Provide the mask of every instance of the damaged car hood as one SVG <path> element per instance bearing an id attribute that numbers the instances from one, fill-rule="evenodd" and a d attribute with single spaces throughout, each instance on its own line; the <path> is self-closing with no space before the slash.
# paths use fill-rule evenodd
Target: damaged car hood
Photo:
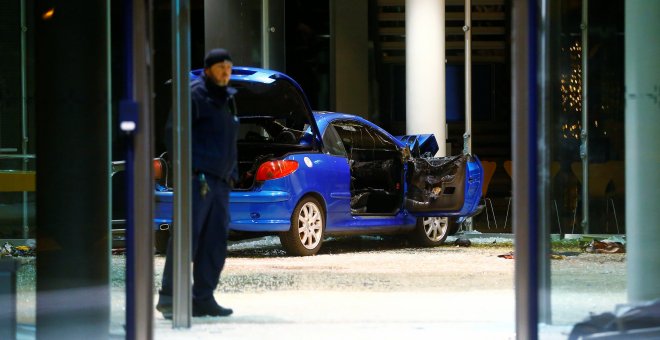
<path id="1" fill-rule="evenodd" d="M 411 157 L 420 157 L 425 158 L 432 157 L 438 152 L 439 148 L 436 138 L 433 134 L 420 134 L 418 135 L 412 135 L 396 136 L 397 139 L 408 145 L 411 151 Z"/>

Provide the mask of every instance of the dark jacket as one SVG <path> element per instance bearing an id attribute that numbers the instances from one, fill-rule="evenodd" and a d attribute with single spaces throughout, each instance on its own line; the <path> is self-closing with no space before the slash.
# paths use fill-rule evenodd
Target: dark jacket
<path id="1" fill-rule="evenodd" d="M 236 146 L 239 122 L 236 116 L 236 108 L 234 97 L 237 91 L 231 87 L 220 87 L 207 80 L 205 75 L 191 82 L 191 98 L 192 170 L 196 173 L 200 172 L 220 178 L 227 183 L 238 182 L 237 155 L 237 150 Z M 165 129 L 165 140 L 168 153 L 172 156 L 172 114 L 171 111 Z"/>
<path id="2" fill-rule="evenodd" d="M 191 83 L 192 155 L 192 161 L 193 171 L 216 176 L 229 183 L 238 181 L 237 162 L 237 139 L 239 123 L 236 113 L 234 98 L 237 90 L 229 86 L 223 87 L 218 86 L 202 76 Z"/>

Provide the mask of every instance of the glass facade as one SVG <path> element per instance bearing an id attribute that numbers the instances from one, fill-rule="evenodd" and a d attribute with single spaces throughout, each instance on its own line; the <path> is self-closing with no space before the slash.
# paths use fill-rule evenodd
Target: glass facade
<path id="1" fill-rule="evenodd" d="M 27 13 L 29 3 L 23 0 L 4 1 L 0 6 L 2 17 L 0 25 L 0 48 L 3 52 L 0 56 L 0 189 L 0 239 L 17 239 L 34 238 L 35 212 L 34 180 L 35 162 L 35 140 L 34 115 L 27 114 L 33 110 L 34 88 L 28 84 L 32 75 L 29 68 L 25 66 L 34 59 L 28 53 L 32 38 L 27 29 L 30 17 Z"/>
<path id="2" fill-rule="evenodd" d="M 548 189 L 542 213 L 548 233 L 540 235 L 550 244 L 548 262 L 548 286 L 541 286 L 550 297 L 539 307 L 546 312 L 541 324 L 569 328 L 594 313 L 613 311 L 616 305 L 627 302 L 628 260 L 625 250 L 626 220 L 626 177 L 624 57 L 625 53 L 624 0 L 609 1 L 607 7 L 595 1 L 562 0 L 552 3 L 547 31 L 549 56 L 547 124 L 542 126 L 548 161 L 547 177 Z M 36 45 L 42 46 L 36 27 L 59 13 L 37 8 L 35 0 L 5 0 L 0 3 L 0 155 L 0 244 L 8 252 L 33 251 L 37 238 L 45 248 L 50 240 L 39 238 L 37 224 L 37 142 L 46 144 L 59 134 L 37 135 L 37 119 L 35 104 L 44 100 L 44 89 L 38 90 L 38 61 Z M 329 60 L 330 49 L 328 0 L 312 4 L 286 1 L 285 41 L 274 40 L 274 44 L 285 45 L 286 63 L 276 58 L 310 95 L 312 107 L 329 108 Z M 171 99 L 171 90 L 166 84 L 171 77 L 170 14 L 169 1 L 153 1 L 155 118 L 154 127 L 156 155 L 163 151 L 162 134 Z M 505 47 L 498 45 L 497 60 L 490 64 L 483 61 L 475 67 L 474 85 L 486 93 L 475 107 L 476 117 L 488 124 L 509 119 L 509 79 L 505 79 L 511 65 Z M 18 333 L 37 334 L 39 284 L 36 279 L 40 266 L 33 252 L 20 257 L 21 265 L 17 273 L 17 314 Z M 124 335 L 122 325 L 125 321 L 125 260 L 105 250 L 107 257 L 99 260 L 103 294 L 108 293 L 110 301 L 109 333 Z M 104 31 L 96 31 L 99 40 L 112 35 L 109 64 L 112 81 L 105 84 L 112 89 L 111 112 L 105 112 L 114 126 L 117 120 L 117 104 L 123 92 L 124 73 L 123 18 L 117 13 Z M 259 2 L 253 0 L 245 11 L 249 14 L 240 24 L 253 28 L 245 31 L 251 47 L 245 52 L 250 64 L 258 66 L 264 44 L 259 32 L 263 15 Z M 200 67 L 204 52 L 204 3 L 192 0 L 192 68 Z M 116 173 L 108 187 L 112 200 L 107 217 L 120 227 L 125 216 L 123 205 L 123 173 Z M 382 96 L 380 125 L 399 131 L 404 99 Z M 122 159 L 124 143 L 110 127 L 110 135 L 105 140 L 109 145 L 111 161 Z M 495 20 L 502 25 L 484 31 L 500 35 L 510 33 L 504 22 L 510 18 L 509 8 L 501 7 Z M 448 119 L 461 122 L 461 94 L 459 90 L 448 103 L 453 111 Z M 108 239 L 86 239 L 82 236 L 69 236 L 81 242 L 98 242 L 108 248 L 112 237 L 106 225 L 98 226 Z M 405 70 L 390 60 L 387 69 L 392 79 L 405 79 Z M 460 62 L 454 54 L 448 65 L 448 73 L 460 73 Z M 406 93 L 403 81 L 391 81 L 390 93 Z M 403 36 L 404 31 L 398 26 L 381 28 L 381 31 Z M 78 250 L 72 264 L 88 256 L 89 247 Z M 617 249 L 598 246 L 604 240 L 623 244 Z M 496 174 L 508 189 L 510 179 L 502 169 Z M 501 148 L 502 160 L 510 156 L 510 145 L 506 141 Z M 118 2 L 112 2 L 110 12 L 121 13 L 123 9 Z M 501 202 L 510 202 L 510 190 L 502 190 Z M 540 338 L 552 338 L 554 334 L 541 327 Z M 397 5 L 390 9 L 400 14 L 404 7 Z M 506 122 L 503 126 L 510 131 L 517 127 Z M 92 66 L 105 67 L 105 59 Z M 74 146 L 84 148 L 84 140 Z M 59 228 L 60 235 L 68 231 Z"/>
<path id="3" fill-rule="evenodd" d="M 36 198 L 35 172 L 36 168 L 34 115 L 29 113 L 34 111 L 34 89 L 30 81 L 33 76 L 32 68 L 26 67 L 34 61 L 33 55 L 28 52 L 33 44 L 33 35 L 26 29 L 34 25 L 29 13 L 32 8 L 30 0 L 14 0 L 0 2 L 0 71 L 0 247 L 0 261 L 15 261 L 18 265 L 15 273 L 16 285 L 16 307 L 8 306 L 8 313 L 15 313 L 17 328 L 8 328 L 18 331 L 35 323 L 36 291 L 34 245 L 36 220 L 35 216 Z M 4 329 L 0 338 L 8 335 Z M 11 255 L 20 257 L 9 260 Z M 3 322 L 2 326 L 12 326 Z"/>
<path id="4" fill-rule="evenodd" d="M 622 253 L 609 254 L 607 250 L 598 248 L 599 242 L 606 240 L 625 242 L 624 109 L 624 53 L 623 0 L 609 2 L 607 7 L 593 2 L 577 0 L 564 0 L 551 5 L 551 16 L 549 32 L 550 69 L 552 73 L 548 74 L 550 99 L 548 111 L 550 123 L 546 128 L 545 134 L 548 138 L 550 166 L 550 197 L 546 223 L 554 236 L 551 242 L 551 254 L 555 260 L 550 260 L 551 315 L 548 321 L 555 325 L 571 325 L 583 320 L 591 313 L 601 313 L 613 310 L 616 305 L 626 302 L 626 256 Z M 583 178 L 587 175 L 586 188 Z M 586 163 L 588 171 L 582 171 Z"/>

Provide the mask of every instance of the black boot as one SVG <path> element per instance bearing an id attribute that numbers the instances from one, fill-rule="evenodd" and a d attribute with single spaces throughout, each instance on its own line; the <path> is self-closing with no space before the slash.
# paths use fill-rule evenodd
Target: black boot
<path id="1" fill-rule="evenodd" d="M 216 316 L 223 317 L 231 315 L 233 313 L 233 309 L 225 308 L 217 304 L 217 302 L 212 298 L 204 300 L 197 300 L 193 299 L 192 316 L 196 317 L 205 316 Z"/>
<path id="2" fill-rule="evenodd" d="M 172 297 L 173 296 L 164 294 L 161 292 L 163 291 L 159 292 L 159 298 L 158 302 L 156 306 L 156 310 L 158 310 L 162 314 L 165 319 L 171 320 L 172 318 Z"/>

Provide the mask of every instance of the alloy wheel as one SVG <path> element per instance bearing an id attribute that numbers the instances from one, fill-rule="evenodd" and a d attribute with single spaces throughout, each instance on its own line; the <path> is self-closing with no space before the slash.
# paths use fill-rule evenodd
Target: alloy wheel
<path id="1" fill-rule="evenodd" d="M 426 235 L 429 240 L 433 242 L 440 242 L 446 237 L 448 229 L 448 217 L 423 217 L 423 228 Z"/>
<path id="2" fill-rule="evenodd" d="M 301 244 L 307 249 L 314 249 L 321 242 L 323 230 L 323 221 L 321 212 L 318 206 L 312 202 L 307 202 L 301 207 L 298 217 L 298 233 Z"/>

